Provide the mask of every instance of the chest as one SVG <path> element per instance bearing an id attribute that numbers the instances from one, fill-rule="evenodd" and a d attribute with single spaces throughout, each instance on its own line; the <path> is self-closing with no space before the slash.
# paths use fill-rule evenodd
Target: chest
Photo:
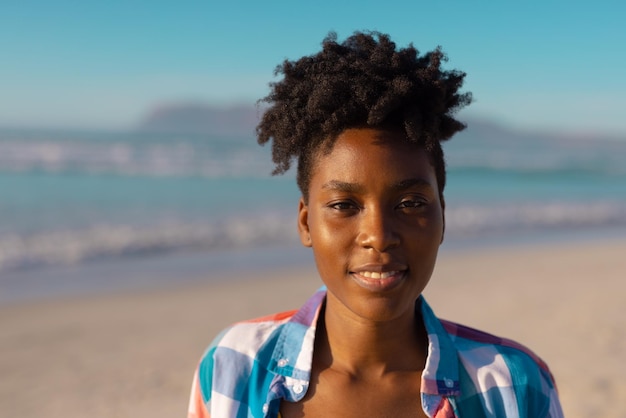
<path id="1" fill-rule="evenodd" d="M 365 382 L 344 377 L 321 373 L 310 387 L 304 399 L 296 403 L 283 402 L 280 409 L 282 418 L 339 416 L 349 418 L 422 417 L 426 417 L 422 409 L 420 391 L 421 373 L 405 373 L 378 380 L 372 380 Z"/>

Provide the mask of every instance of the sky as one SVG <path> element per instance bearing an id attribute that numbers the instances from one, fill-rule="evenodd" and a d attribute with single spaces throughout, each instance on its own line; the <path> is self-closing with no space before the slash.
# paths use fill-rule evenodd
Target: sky
<path id="1" fill-rule="evenodd" d="M 524 130 L 568 131 L 577 134 L 607 134 L 626 138 L 626 47 L 625 3 L 616 1 L 541 1 L 511 2 L 479 1 L 361 1 L 235 0 L 175 1 L 111 0 L 98 2 L 58 0 L 52 1 L 0 1 L 0 127 L 74 128 L 79 129 L 126 129 L 135 126 L 150 110 L 163 105 L 193 102 L 227 106 L 252 103 L 267 94 L 274 69 L 281 61 L 317 53 L 324 37 L 333 29 L 341 41 L 357 30 L 375 30 L 388 33 L 400 48 L 411 42 L 423 53 L 440 45 L 450 58 L 445 67 L 467 72 L 464 90 L 473 92 L 475 102 L 460 116 L 483 118 Z"/>

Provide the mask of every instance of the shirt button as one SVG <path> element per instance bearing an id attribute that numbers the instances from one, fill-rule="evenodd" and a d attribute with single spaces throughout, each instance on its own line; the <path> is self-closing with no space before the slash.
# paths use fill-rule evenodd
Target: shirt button
<path id="1" fill-rule="evenodd" d="M 269 409 L 269 407 L 267 403 L 263 405 L 262 409 L 263 413 L 267 413 Z"/>
<path id="2" fill-rule="evenodd" d="M 444 378 L 444 383 L 446 387 L 451 388 L 454 386 L 454 382 L 453 380 L 448 378 Z"/>
<path id="3" fill-rule="evenodd" d="M 288 360 L 286 359 L 280 359 L 277 363 L 278 367 L 284 367 L 288 364 Z"/>
<path id="4" fill-rule="evenodd" d="M 298 394 L 302 393 L 304 389 L 302 385 L 300 384 L 295 384 L 293 387 L 293 391 L 297 394 Z"/>

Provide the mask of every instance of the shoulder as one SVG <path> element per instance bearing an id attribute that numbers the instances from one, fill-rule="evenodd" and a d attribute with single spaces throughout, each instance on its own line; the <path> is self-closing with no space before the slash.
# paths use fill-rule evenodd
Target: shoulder
<path id="1" fill-rule="evenodd" d="M 444 368 L 451 363 L 456 363 L 458 358 L 470 376 L 483 376 L 490 373 L 509 375 L 506 380 L 514 380 L 516 376 L 524 372 L 545 374 L 549 382 L 554 386 L 554 381 L 545 362 L 532 351 L 526 347 L 512 340 L 500 337 L 460 324 L 442 319 L 436 316 L 426 301 L 422 298 L 420 303 L 423 320 L 431 341 L 436 340 L 437 349 L 441 350 L 440 367 Z"/>
<path id="2" fill-rule="evenodd" d="M 546 363 L 529 348 L 517 342 L 449 321 L 440 320 L 455 345 L 462 368 L 461 372 L 461 385 L 472 389 L 463 391 L 467 394 L 479 394 L 485 403 L 496 402 L 492 395 L 501 400 L 508 399 L 510 404 L 522 416 L 562 417 L 555 380 Z"/>
<path id="3" fill-rule="evenodd" d="M 203 355 L 198 366 L 197 377 L 198 386 L 201 390 L 205 403 L 219 395 L 220 399 L 229 398 L 251 405 L 257 402 L 256 398 L 273 386 L 274 380 L 283 378 L 308 379 L 311 363 L 317 319 L 326 294 L 322 287 L 298 310 L 288 311 L 236 323 L 222 331 L 213 341 Z M 255 399 L 248 399 L 251 395 Z"/>
<path id="4" fill-rule="evenodd" d="M 246 358 L 253 360 L 257 357 L 261 348 L 267 345 L 282 327 L 292 318 L 296 311 L 287 311 L 279 313 L 239 322 L 232 325 L 223 330 L 213 341 L 207 349 L 201 359 L 201 364 L 210 362 L 217 355 L 241 359 Z"/>
<path id="5" fill-rule="evenodd" d="M 196 370 L 190 402 L 189 417 L 228 416 L 239 416 L 240 412 L 254 407 L 258 410 L 263 398 L 261 390 L 255 390 L 267 386 L 271 376 L 267 371 L 267 365 L 270 360 L 281 328 L 292 319 L 295 311 L 290 311 L 236 323 L 222 331 L 213 341 L 204 353 Z M 250 391 L 246 391 L 247 386 L 254 385 L 251 381 L 252 376 L 256 376 L 256 386 Z M 248 392 L 259 396 L 250 398 Z"/>
<path id="6" fill-rule="evenodd" d="M 474 361 L 479 365 L 485 362 L 491 357 L 502 357 L 511 367 L 515 365 L 520 366 L 525 366 L 548 373 L 552 381 L 553 380 L 548 367 L 544 361 L 529 348 L 513 340 L 501 337 L 463 325 L 453 322 L 444 320 L 440 320 L 444 328 L 450 336 L 458 350 L 461 357 L 466 358 L 468 362 Z"/>

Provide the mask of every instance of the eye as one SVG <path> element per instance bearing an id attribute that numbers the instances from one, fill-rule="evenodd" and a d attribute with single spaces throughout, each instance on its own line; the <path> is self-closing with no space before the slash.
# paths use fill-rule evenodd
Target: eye
<path id="1" fill-rule="evenodd" d="M 340 211 L 357 210 L 358 208 L 353 202 L 347 201 L 340 201 L 338 202 L 334 202 L 328 205 L 331 208 Z"/>
<path id="2" fill-rule="evenodd" d="M 415 209 L 420 208 L 426 205 L 426 201 L 424 199 L 416 198 L 405 198 L 398 204 L 397 208 L 400 209 Z"/>

